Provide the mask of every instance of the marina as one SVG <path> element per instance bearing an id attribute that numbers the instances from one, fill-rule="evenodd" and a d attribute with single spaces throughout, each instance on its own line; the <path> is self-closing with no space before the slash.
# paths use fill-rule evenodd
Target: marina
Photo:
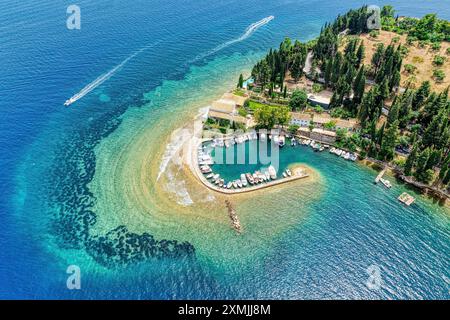
<path id="1" fill-rule="evenodd" d="M 312 148 L 314 152 L 322 152 L 326 150 L 333 154 L 346 160 L 354 162 L 358 159 L 358 155 L 338 148 L 309 139 L 304 139 L 299 137 L 291 136 L 282 132 L 269 134 L 263 133 L 258 133 L 254 130 L 239 134 L 225 136 L 221 138 L 205 139 L 198 145 L 195 170 L 200 181 L 206 186 L 211 189 L 222 193 L 233 194 L 252 191 L 308 177 L 307 171 L 301 169 L 291 170 L 288 168 L 289 164 L 285 165 L 282 170 L 277 170 L 274 165 L 249 165 L 244 172 L 240 172 L 231 178 L 216 171 L 214 168 L 219 166 L 228 171 L 230 166 L 225 167 L 222 162 L 219 164 L 214 161 L 217 152 L 221 152 L 222 156 L 225 151 L 242 144 L 246 145 L 253 142 L 258 149 L 260 143 L 272 143 L 279 148 L 281 157 L 287 139 L 289 148 L 295 149 L 298 146 L 308 146 Z M 237 164 L 237 148 L 234 151 L 235 163 L 230 165 L 242 167 L 242 164 Z M 382 183 L 388 188 L 390 188 L 390 182 L 386 180 Z M 267 147 L 268 155 L 270 156 L 269 147 Z"/>
<path id="2" fill-rule="evenodd" d="M 194 165 L 196 174 L 200 181 L 209 188 L 215 191 L 228 194 L 234 194 L 253 191 L 285 183 L 305 178 L 309 176 L 305 169 L 297 167 L 290 169 L 286 167 L 282 170 L 277 170 L 274 165 L 262 166 L 255 165 L 255 170 L 249 170 L 236 174 L 236 178 L 230 178 L 213 169 L 215 165 L 213 158 L 215 149 L 229 148 L 234 147 L 235 144 L 239 144 L 254 140 L 259 141 L 256 131 L 251 133 L 222 139 L 207 139 L 201 142 L 197 148 L 196 164 Z M 285 145 L 285 136 L 270 135 L 269 140 L 264 142 L 269 143 L 270 140 L 277 139 L 273 141 L 281 148 Z"/>

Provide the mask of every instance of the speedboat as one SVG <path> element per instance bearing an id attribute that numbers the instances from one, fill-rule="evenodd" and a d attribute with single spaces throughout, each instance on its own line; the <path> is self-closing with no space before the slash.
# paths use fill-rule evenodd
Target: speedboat
<path id="1" fill-rule="evenodd" d="M 73 98 L 71 98 L 69 99 L 64 102 L 64 106 L 68 106 L 75 102 L 76 100 Z"/>

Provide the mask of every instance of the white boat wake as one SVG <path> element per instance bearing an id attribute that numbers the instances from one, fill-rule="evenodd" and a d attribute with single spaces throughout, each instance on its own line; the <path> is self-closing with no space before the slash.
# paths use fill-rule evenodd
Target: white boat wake
<path id="1" fill-rule="evenodd" d="M 103 83 L 109 79 L 121 68 L 129 61 L 137 55 L 142 52 L 157 44 L 156 42 L 152 44 L 138 50 L 124 60 L 118 65 L 106 73 L 103 74 L 87 85 L 79 92 L 67 100 L 64 104 L 66 107 L 82 98 Z"/>
<path id="2" fill-rule="evenodd" d="M 249 37 L 258 29 L 263 26 L 267 24 L 274 19 L 274 16 L 270 16 L 265 18 L 264 18 L 257 22 L 253 23 L 247 27 L 244 33 L 239 37 L 235 39 L 226 42 L 205 53 L 198 56 L 194 59 L 188 62 L 191 63 L 196 62 L 213 54 L 235 43 L 241 42 Z"/>

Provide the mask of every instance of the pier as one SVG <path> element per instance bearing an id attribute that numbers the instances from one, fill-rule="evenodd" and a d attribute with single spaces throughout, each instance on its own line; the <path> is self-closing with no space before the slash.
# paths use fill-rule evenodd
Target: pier
<path id="1" fill-rule="evenodd" d="M 384 168 L 377 176 L 374 181 L 374 183 L 378 183 L 381 180 L 387 169 L 385 166 Z"/>

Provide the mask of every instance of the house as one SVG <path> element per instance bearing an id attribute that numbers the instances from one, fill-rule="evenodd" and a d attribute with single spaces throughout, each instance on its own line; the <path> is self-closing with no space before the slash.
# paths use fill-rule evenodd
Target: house
<path id="1" fill-rule="evenodd" d="M 325 124 L 331 122 L 329 121 L 337 120 L 332 118 L 331 117 L 330 115 L 326 113 L 321 113 L 323 114 L 314 114 L 312 121 L 314 127 L 319 128 L 323 128 Z"/>
<path id="2" fill-rule="evenodd" d="M 346 120 L 342 119 L 336 119 L 336 123 L 335 128 L 338 129 L 344 129 L 350 132 L 352 132 L 356 131 L 359 127 L 358 123 L 356 119 L 350 119 Z"/>
<path id="3" fill-rule="evenodd" d="M 321 92 L 313 94 L 308 94 L 308 101 L 311 105 L 315 106 L 319 106 L 326 109 L 328 108 L 333 94 L 331 91 L 327 90 L 322 90 Z"/>
<path id="4" fill-rule="evenodd" d="M 208 114 L 208 118 L 219 120 L 227 120 L 233 122 L 244 124 L 248 128 L 251 124 L 251 119 L 247 117 L 239 116 L 237 109 L 237 104 L 235 100 L 227 94 L 220 99 L 213 102 L 209 109 Z"/>
<path id="5" fill-rule="evenodd" d="M 307 128 L 299 128 L 298 133 L 302 136 L 309 138 L 313 140 L 323 142 L 321 143 L 333 144 L 336 140 L 336 133 L 333 131 L 325 130 L 317 128 L 314 128 L 312 131 Z"/>
<path id="6" fill-rule="evenodd" d="M 358 123 L 356 119 L 346 119 L 348 120 L 337 118 L 333 118 L 328 114 L 324 113 L 319 115 L 315 114 L 313 118 L 313 123 L 316 128 L 324 128 L 326 124 L 332 122 L 334 123 L 334 128 L 331 130 L 343 129 L 348 130 L 346 131 L 352 132 L 356 131 L 358 128 Z"/>
<path id="7" fill-rule="evenodd" d="M 291 118 L 290 125 L 297 125 L 301 127 L 307 127 L 310 125 L 312 117 L 311 114 L 303 113 L 291 112 Z"/>

